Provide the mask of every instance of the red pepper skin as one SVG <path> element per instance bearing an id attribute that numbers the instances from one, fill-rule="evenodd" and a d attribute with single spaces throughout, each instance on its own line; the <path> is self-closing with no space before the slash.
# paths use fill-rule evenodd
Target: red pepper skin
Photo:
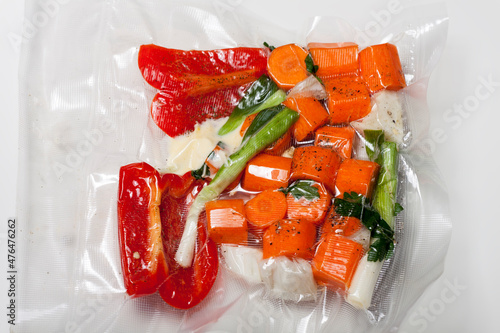
<path id="1" fill-rule="evenodd" d="M 154 293 L 159 290 L 162 298 L 170 305 L 180 309 L 187 309 L 196 305 L 206 297 L 214 283 L 218 272 L 218 253 L 216 245 L 208 236 L 205 218 L 200 218 L 195 254 L 192 266 L 188 268 L 182 268 L 175 261 L 175 255 L 183 232 L 188 210 L 195 197 L 207 182 L 195 179 L 190 172 L 181 177 L 174 174 L 166 174 L 162 176 L 152 167 L 145 163 L 133 163 L 120 168 L 118 202 L 119 235 L 123 277 L 127 293 L 133 298 Z"/>
<path id="2" fill-rule="evenodd" d="M 208 119 L 216 119 L 229 116 L 233 109 L 238 103 L 242 96 L 245 86 L 240 88 L 236 87 L 223 89 L 213 92 L 197 96 L 177 97 L 173 94 L 166 91 L 161 91 L 154 97 L 151 107 L 151 114 L 154 121 L 167 135 L 174 137 L 185 133 L 194 129 L 196 123 L 200 123 Z"/>
<path id="3" fill-rule="evenodd" d="M 182 235 L 188 211 L 195 197 L 202 188 L 205 182 L 201 180 L 197 180 L 192 183 L 185 196 L 176 198 L 172 195 L 164 193 L 161 204 L 160 209 L 162 224 L 162 235 L 164 248 L 166 249 L 166 258 L 170 271 L 169 277 L 161 287 L 159 291 L 161 296 L 165 302 L 174 307 L 181 309 L 188 309 L 193 307 L 200 303 L 207 295 L 211 289 L 217 276 L 218 268 L 218 253 L 216 244 L 208 237 L 205 214 L 200 217 L 198 227 L 198 235 L 196 245 L 195 256 L 191 267 L 185 268 L 178 265 L 174 258 Z"/>
<path id="4" fill-rule="evenodd" d="M 160 175 L 154 168 L 145 163 L 135 163 L 124 166 L 120 169 L 119 180 L 118 207 L 119 236 L 123 274 L 126 291 L 132 297 L 137 297 L 154 293 L 158 290 L 159 286 L 168 277 L 168 268 L 166 264 L 161 237 L 161 222 L 159 208 L 161 201 L 161 190 L 159 186 Z"/>
<path id="5" fill-rule="evenodd" d="M 263 48 L 248 48 L 244 47 L 202 51 L 194 50 L 188 51 L 166 48 L 151 44 L 140 46 L 138 58 L 138 66 L 145 80 L 156 89 L 165 90 L 175 94 L 196 95 L 225 88 L 242 85 L 253 81 L 266 72 L 268 51 Z"/>
<path id="6" fill-rule="evenodd" d="M 267 62 L 268 50 L 263 48 L 234 48 L 200 51 L 188 51 L 165 48 L 151 44 L 140 46 L 138 58 L 138 66 L 145 80 L 154 87 L 161 90 L 153 99 L 151 107 L 152 120 L 169 136 L 174 137 L 193 130 L 196 123 L 200 123 L 208 119 L 216 119 L 228 116 L 241 99 L 244 92 L 250 83 L 256 80 L 267 71 Z"/>

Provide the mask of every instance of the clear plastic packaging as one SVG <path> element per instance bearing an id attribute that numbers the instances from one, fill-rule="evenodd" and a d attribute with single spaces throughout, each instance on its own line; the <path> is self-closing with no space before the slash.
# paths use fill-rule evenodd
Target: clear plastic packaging
<path id="1" fill-rule="evenodd" d="M 259 18 L 246 12 L 224 17 L 207 2 L 114 1 L 55 1 L 52 7 L 40 0 L 27 0 L 26 17 L 39 17 L 56 12 L 24 47 L 21 56 L 21 114 L 19 205 L 19 314 L 13 332 L 190 332 L 194 331 L 345 332 L 383 332 L 396 331 L 406 312 L 429 284 L 441 274 L 451 232 L 446 190 L 430 156 L 419 147 L 427 135 L 429 112 L 426 106 L 427 81 L 443 49 L 447 30 L 447 16 L 440 5 L 406 7 L 375 37 L 358 31 L 341 19 L 325 16 L 313 18 L 300 40 L 286 40 L 289 34 L 279 30 L 263 33 Z M 138 46 L 152 43 L 176 49 L 216 49 L 240 46 L 259 47 L 268 38 L 277 45 L 294 42 L 304 46 L 311 42 L 355 42 L 362 48 L 374 44 L 389 42 L 397 46 L 408 87 L 384 99 L 385 104 L 396 98 L 401 105 L 404 133 L 393 133 L 400 147 L 398 198 L 404 209 L 395 220 L 396 251 L 393 257 L 383 263 L 369 310 L 357 310 L 345 301 L 343 296 L 320 286 L 316 293 L 310 285 L 299 283 L 306 270 L 300 261 L 267 262 L 258 270 L 265 283 L 251 283 L 237 276 L 232 268 L 241 265 L 241 253 L 235 252 L 222 260 L 216 281 L 207 297 L 197 306 L 188 310 L 173 309 L 157 294 L 133 299 L 126 295 L 120 258 L 119 237 L 116 208 L 120 166 L 141 161 L 163 168 L 172 144 L 150 119 L 149 110 L 156 91 L 144 82 L 137 65 Z M 305 288 L 304 297 L 296 299 L 271 286 L 279 282 L 282 271 L 297 277 L 284 282 Z M 217 142 L 213 142 L 211 148 L 195 156 L 203 161 Z M 354 153 L 359 158 L 366 153 L 361 142 Z M 243 268 L 257 275 L 256 266 Z M 377 117 L 380 124 L 387 120 Z"/>

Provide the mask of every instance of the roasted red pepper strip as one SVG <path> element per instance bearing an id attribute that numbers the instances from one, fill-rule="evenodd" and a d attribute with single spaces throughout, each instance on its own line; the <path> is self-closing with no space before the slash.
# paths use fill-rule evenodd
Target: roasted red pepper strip
<path id="1" fill-rule="evenodd" d="M 140 46 L 138 58 L 138 65 L 145 80 L 155 88 L 168 91 L 177 95 L 195 95 L 230 87 L 239 86 L 253 81 L 266 72 L 268 50 L 261 48 L 232 48 L 215 50 L 195 51 L 197 50 L 188 51 L 166 48 L 151 44 Z"/>
<path id="2" fill-rule="evenodd" d="M 119 178 L 118 209 L 119 234 L 123 276 L 127 292 L 130 296 L 135 297 L 155 293 L 162 282 L 166 279 L 168 272 L 164 256 L 161 234 L 161 224 L 159 207 L 161 202 L 161 190 L 159 186 L 160 175 L 154 168 L 145 163 L 134 163 L 121 168 Z"/>
<path id="3" fill-rule="evenodd" d="M 187 195 L 180 197 L 176 197 L 165 192 L 163 193 L 160 209 L 162 224 L 162 235 L 164 248 L 166 249 L 166 258 L 170 271 L 170 275 L 160 289 L 160 294 L 164 301 L 174 307 L 181 309 L 187 309 L 193 307 L 203 300 L 207 295 L 212 287 L 217 275 L 218 269 L 218 257 L 217 246 L 212 240 L 208 238 L 206 227 L 206 219 L 203 214 L 200 218 L 198 226 L 198 236 L 196 245 L 195 256 L 191 267 L 185 268 L 178 265 L 174 258 L 182 235 L 188 211 L 195 197 L 202 188 L 205 182 L 201 180 L 193 181 L 192 186 L 187 190 Z"/>

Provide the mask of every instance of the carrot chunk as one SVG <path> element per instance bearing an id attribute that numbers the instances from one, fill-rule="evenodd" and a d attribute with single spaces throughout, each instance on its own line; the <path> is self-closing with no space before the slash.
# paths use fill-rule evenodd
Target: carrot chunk
<path id="1" fill-rule="evenodd" d="M 312 249 L 316 240 L 316 227 L 311 223 L 303 221 L 290 219 L 282 219 L 270 225 L 266 230 L 263 237 L 263 258 L 277 257 L 283 255 L 290 257 L 312 258 Z"/>
<path id="2" fill-rule="evenodd" d="M 365 83 L 360 77 L 353 75 L 345 76 L 329 78 L 324 80 L 324 84 L 328 95 L 328 101 L 327 105 L 330 114 L 329 121 L 331 125 L 338 124 L 347 123 L 364 117 L 370 113 L 371 109 L 370 93 Z"/>
<path id="3" fill-rule="evenodd" d="M 351 126 L 339 127 L 325 126 L 315 131 L 315 145 L 330 148 L 337 152 L 343 159 L 347 159 L 351 158 L 352 152 L 353 143 L 355 134 L 355 130 Z"/>
<path id="4" fill-rule="evenodd" d="M 274 49 L 268 59 L 267 67 L 269 75 L 281 89 L 287 90 L 293 88 L 298 83 L 304 80 L 308 77 L 308 72 L 306 68 L 305 61 L 308 54 L 303 48 L 295 44 L 287 44 Z"/>
<path id="5" fill-rule="evenodd" d="M 283 104 L 289 108 L 299 113 L 299 118 L 293 126 L 293 136 L 297 141 L 301 141 L 305 139 L 319 127 L 325 124 L 329 118 L 328 112 L 318 100 L 312 97 L 293 97 L 286 100 Z"/>
<path id="6" fill-rule="evenodd" d="M 245 215 L 244 203 L 242 199 L 227 199 L 223 200 L 218 200 L 210 201 L 205 204 L 207 219 L 207 226 L 210 238 L 215 242 L 219 244 L 224 243 L 245 244 L 248 238 L 247 223 Z"/>
<path id="7" fill-rule="evenodd" d="M 316 75 L 323 79 L 333 76 L 339 75 L 356 74 L 358 70 L 358 45 L 354 43 L 309 43 L 308 45 L 309 51 L 314 62 L 318 67 Z"/>
<path id="8" fill-rule="evenodd" d="M 360 230 L 362 226 L 361 220 L 355 217 L 343 216 L 336 214 L 335 209 L 332 205 L 325 219 L 321 232 L 323 237 L 331 233 L 342 236 L 348 237 L 354 234 Z"/>
<path id="9" fill-rule="evenodd" d="M 338 169 L 341 162 L 341 157 L 335 152 L 329 148 L 314 146 L 296 147 L 292 160 L 291 173 L 290 180 L 308 179 L 323 183 L 330 191 L 335 191 L 335 181 Z"/>
<path id="10" fill-rule="evenodd" d="M 347 238 L 331 233 L 321 240 L 311 264 L 314 277 L 318 282 L 336 290 L 346 291 L 350 285 L 352 277 L 359 262 L 363 254 L 363 249 L 362 245 Z"/>
<path id="11" fill-rule="evenodd" d="M 359 54 L 359 64 L 360 72 L 367 84 L 372 94 L 382 89 L 398 90 L 406 86 L 405 78 L 403 73 L 399 56 L 396 46 L 392 44 L 387 43 L 385 44 L 373 45 L 362 50 Z"/>
<path id="12" fill-rule="evenodd" d="M 248 222 L 254 227 L 260 229 L 266 229 L 271 223 L 284 218 L 287 212 L 287 202 L 285 194 L 279 191 L 273 190 L 266 190 L 259 193 L 245 204 L 245 211 Z"/>
<path id="13" fill-rule="evenodd" d="M 351 159 L 347 159 L 342 162 L 338 171 L 335 187 L 336 187 L 336 197 L 343 198 L 344 192 L 355 192 L 371 199 L 372 192 L 377 180 L 378 174 L 380 167 L 377 163 L 370 161 Z"/>
<path id="14" fill-rule="evenodd" d="M 310 185 L 306 185 L 317 189 L 319 198 L 309 198 L 298 191 L 296 192 L 289 192 L 286 197 L 287 205 L 287 217 L 293 219 L 298 219 L 317 224 L 322 223 L 331 204 L 332 196 L 322 183 L 315 182 Z"/>
<path id="15" fill-rule="evenodd" d="M 262 153 L 258 155 L 248 162 L 244 172 L 243 178 L 241 184 L 242 188 L 248 191 L 262 191 L 268 189 L 278 189 L 282 187 L 287 187 L 290 175 L 292 160 L 291 158 L 271 155 Z"/>

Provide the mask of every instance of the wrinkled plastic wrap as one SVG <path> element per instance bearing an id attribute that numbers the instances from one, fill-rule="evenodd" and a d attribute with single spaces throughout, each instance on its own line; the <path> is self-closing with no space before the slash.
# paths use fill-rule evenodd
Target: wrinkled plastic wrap
<path id="1" fill-rule="evenodd" d="M 308 29 L 293 34 L 277 29 L 261 29 L 266 23 L 248 13 L 220 17 L 212 5 L 202 2 L 125 1 L 121 0 L 58 1 L 53 7 L 46 7 L 44 1 L 28 0 L 26 4 L 26 18 L 50 9 L 55 13 L 23 47 L 21 59 L 21 115 L 19 205 L 19 314 L 14 332 L 308 332 L 395 332 L 406 312 L 430 283 L 441 274 L 451 232 L 445 188 L 430 156 L 424 149 L 429 117 L 426 102 L 427 81 L 442 51 L 446 37 L 447 16 L 438 5 L 405 8 L 375 39 L 359 33 L 346 22 L 325 13 L 308 21 Z M 153 43 L 171 48 L 186 49 L 212 49 L 245 46 L 261 47 L 264 40 L 277 45 L 292 43 L 351 41 L 359 44 L 360 49 L 368 45 L 389 42 L 397 45 L 407 84 L 406 88 L 380 102 L 380 109 L 394 97 L 401 102 L 404 133 L 393 133 L 391 138 L 400 142 L 398 201 L 406 208 L 395 220 L 396 254 L 384 264 L 376 285 L 371 307 L 365 311 L 354 309 L 337 293 L 305 284 L 299 298 L 271 295 L 263 283 L 252 283 L 238 277 L 227 268 L 241 263 L 241 257 L 225 258 L 212 289 L 204 301 L 190 310 L 177 310 L 164 303 L 158 294 L 132 299 L 126 294 L 121 269 L 116 206 L 119 168 L 126 164 L 142 161 L 161 167 L 169 145 L 149 117 L 150 103 L 156 91 L 145 83 L 137 66 L 139 45 Z M 270 271 L 278 268 L 268 263 L 260 267 L 248 267 L 250 276 L 260 270 L 268 285 L 280 277 Z M 278 263 L 281 269 L 297 276 L 310 266 L 286 261 Z M 368 126 L 383 125 L 384 119 L 375 116 Z M 354 153 L 363 156 L 364 147 Z"/>

